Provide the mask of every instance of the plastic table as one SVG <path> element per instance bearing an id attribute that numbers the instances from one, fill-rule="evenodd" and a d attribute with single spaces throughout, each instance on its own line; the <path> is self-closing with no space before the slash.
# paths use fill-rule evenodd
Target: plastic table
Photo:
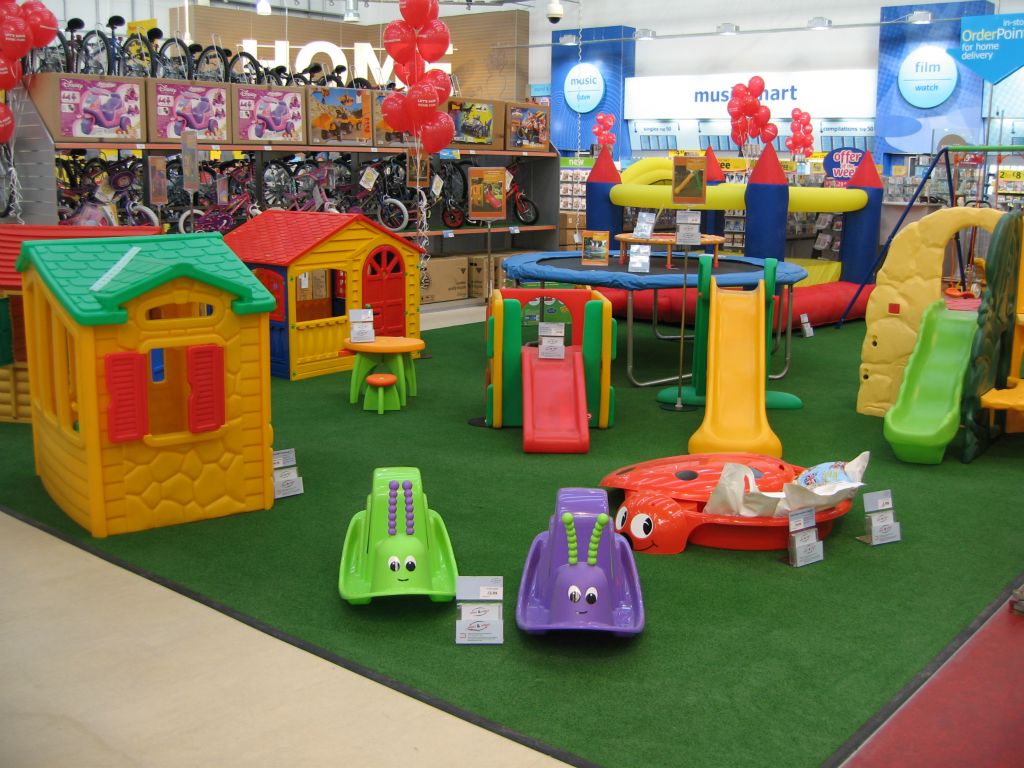
<path id="1" fill-rule="evenodd" d="M 356 358 L 352 373 L 350 392 L 350 403 L 355 404 L 365 387 L 365 377 L 380 365 L 396 376 L 399 396 L 401 405 L 406 405 L 408 396 L 416 396 L 417 392 L 416 377 L 412 354 L 425 349 L 425 343 L 421 338 L 378 336 L 374 341 L 354 342 L 349 339 L 345 339 L 342 351 L 356 352 Z"/>

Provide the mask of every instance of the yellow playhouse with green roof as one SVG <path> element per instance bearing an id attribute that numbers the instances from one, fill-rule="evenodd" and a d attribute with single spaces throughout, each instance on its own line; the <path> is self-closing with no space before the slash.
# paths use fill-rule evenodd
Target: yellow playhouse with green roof
<path id="1" fill-rule="evenodd" d="M 273 297 L 224 243 L 220 234 L 25 242 L 15 268 L 22 274 L 36 472 L 50 496 L 70 517 L 98 537 L 272 507 L 273 499 L 268 317 L 275 304 Z"/>

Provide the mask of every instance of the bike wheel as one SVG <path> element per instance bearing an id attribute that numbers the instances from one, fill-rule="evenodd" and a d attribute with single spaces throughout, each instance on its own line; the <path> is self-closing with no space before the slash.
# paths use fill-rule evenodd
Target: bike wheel
<path id="1" fill-rule="evenodd" d="M 385 197 L 382 202 L 377 213 L 377 218 L 380 223 L 387 228 L 393 231 L 401 231 L 408 225 L 409 219 L 409 213 L 405 206 L 399 201 L 393 198 Z"/>
<path id="2" fill-rule="evenodd" d="M 263 200 L 264 208 L 281 207 L 288 207 L 290 200 L 294 198 L 295 191 L 293 178 L 287 167 L 279 161 L 273 161 L 264 165 L 263 176 Z"/>
<path id="3" fill-rule="evenodd" d="M 92 30 L 82 36 L 77 56 L 76 72 L 82 74 L 114 75 L 114 67 L 113 50 L 107 35 L 98 30 Z"/>
<path id="4" fill-rule="evenodd" d="M 179 38 L 173 37 L 163 42 L 159 50 L 158 58 L 162 61 L 163 77 L 182 80 L 190 80 L 193 76 L 193 58 L 186 43 Z"/>
<path id="5" fill-rule="evenodd" d="M 263 70 L 258 61 L 250 54 L 246 52 L 240 52 L 231 58 L 228 68 L 228 78 L 231 83 L 258 84 L 263 82 Z"/>
<path id="6" fill-rule="evenodd" d="M 442 211 L 441 219 L 447 228 L 454 229 L 461 227 L 466 221 L 465 213 L 461 208 L 452 206 L 453 207 L 445 207 Z"/>
<path id="7" fill-rule="evenodd" d="M 514 199 L 514 212 L 517 219 L 525 225 L 531 225 L 536 223 L 539 217 L 539 211 L 535 203 L 525 196 L 520 194 Z"/>
<path id="8" fill-rule="evenodd" d="M 147 206 L 136 203 L 129 203 L 125 209 L 125 224 L 131 226 L 146 226 L 144 225 L 160 226 L 159 218 L 155 212 Z"/>
<path id="9" fill-rule="evenodd" d="M 156 57 L 150 40 L 139 31 L 126 39 L 120 46 L 119 67 L 121 76 L 142 77 L 158 77 L 158 69 Z"/>
<path id="10" fill-rule="evenodd" d="M 221 48 L 214 46 L 208 46 L 201 51 L 196 60 L 193 75 L 193 79 L 220 82 L 225 82 L 227 78 L 227 60 Z"/>
<path id="11" fill-rule="evenodd" d="M 449 170 L 445 182 L 449 187 L 453 198 L 458 205 L 465 205 L 467 201 L 467 193 L 468 189 L 466 168 L 472 166 L 471 162 L 464 162 L 460 163 L 448 163 Z"/>
<path id="12" fill-rule="evenodd" d="M 70 72 L 70 59 L 69 50 L 66 39 L 62 33 L 58 32 L 56 37 L 50 45 L 44 48 L 35 48 L 31 50 L 26 58 L 27 64 L 26 73 L 54 72 Z"/>

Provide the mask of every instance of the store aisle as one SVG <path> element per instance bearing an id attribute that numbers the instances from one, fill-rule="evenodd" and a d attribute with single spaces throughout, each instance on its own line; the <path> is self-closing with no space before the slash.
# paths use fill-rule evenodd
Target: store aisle
<path id="1" fill-rule="evenodd" d="M 303 651 L 0 513 L 0 765 L 19 767 L 220 766 L 430 766 L 481 765 L 523 768 L 562 765 L 557 761 Z"/>

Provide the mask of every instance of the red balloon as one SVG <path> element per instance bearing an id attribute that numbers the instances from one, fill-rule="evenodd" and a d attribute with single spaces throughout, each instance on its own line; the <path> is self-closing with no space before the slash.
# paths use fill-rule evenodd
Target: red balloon
<path id="1" fill-rule="evenodd" d="M 733 86 L 731 95 L 741 100 L 741 101 L 750 95 L 748 87 L 742 83 L 738 83 Z"/>
<path id="2" fill-rule="evenodd" d="M 617 139 L 616 135 L 610 132 L 606 132 L 606 141 L 602 143 L 610 147 L 615 145 Z"/>
<path id="3" fill-rule="evenodd" d="M 40 0 L 28 0 L 20 6 L 20 11 L 24 16 L 36 9 L 45 9 L 46 5 Z"/>
<path id="4" fill-rule="evenodd" d="M 759 105 L 757 99 L 748 96 L 742 103 L 743 113 L 748 116 L 753 116 L 757 112 Z"/>
<path id="5" fill-rule="evenodd" d="M 753 76 L 748 83 L 748 88 L 750 95 L 759 98 L 764 91 L 765 87 L 764 80 L 759 76 Z"/>
<path id="6" fill-rule="evenodd" d="M 785 144 L 786 148 L 790 150 L 791 152 L 795 151 L 796 145 L 795 140 L 793 136 L 790 136 L 785 139 Z"/>
<path id="7" fill-rule="evenodd" d="M 771 112 L 769 107 L 762 105 L 759 106 L 756 114 L 759 120 L 760 124 L 764 125 L 768 124 L 771 120 Z"/>
<path id="8" fill-rule="evenodd" d="M 8 90 L 15 87 L 20 81 L 22 74 L 22 68 L 19 60 L 11 62 L 0 58 L 0 90 Z"/>
<path id="9" fill-rule="evenodd" d="M 19 59 L 27 54 L 32 47 L 32 40 L 26 20 L 20 16 L 8 15 L 0 24 L 0 58 L 11 60 Z"/>
<path id="10" fill-rule="evenodd" d="M 408 62 L 416 52 L 417 42 L 416 31 L 406 22 L 399 19 L 390 23 L 385 27 L 383 35 L 383 47 L 395 62 L 404 63 Z"/>
<path id="11" fill-rule="evenodd" d="M 424 150 L 430 153 L 435 153 L 452 143 L 455 133 L 455 126 L 449 114 L 442 112 L 435 112 L 430 119 L 419 127 L 418 135 Z"/>
<path id="12" fill-rule="evenodd" d="M 761 128 L 761 138 L 765 143 L 769 143 L 775 140 L 778 135 L 778 129 L 776 125 L 772 123 L 768 123 Z"/>
<path id="13" fill-rule="evenodd" d="M 761 134 L 761 126 L 758 124 L 751 121 L 748 131 L 750 138 L 756 140 Z"/>
<path id="14" fill-rule="evenodd" d="M 603 113 L 597 117 L 598 122 L 607 130 L 610 131 L 615 124 L 616 120 L 615 115 Z"/>
<path id="15" fill-rule="evenodd" d="M 738 99 L 734 97 L 727 103 L 727 111 L 730 116 L 736 117 L 742 114 L 742 105 Z"/>
<path id="16" fill-rule="evenodd" d="M 427 70 L 419 82 L 433 86 L 437 90 L 440 103 L 444 103 L 451 96 L 452 90 L 452 84 L 450 75 L 440 70 Z"/>
<path id="17" fill-rule="evenodd" d="M 47 8 L 36 9 L 25 15 L 29 27 L 33 48 L 43 48 L 50 44 L 56 37 L 58 29 L 57 19 Z"/>
<path id="18" fill-rule="evenodd" d="M 435 19 L 426 23 L 419 31 L 416 38 L 418 50 L 423 59 L 428 62 L 435 62 L 446 54 L 450 44 L 450 37 L 449 30 L 446 24 L 438 19 Z"/>
<path id="19" fill-rule="evenodd" d="M 743 145 L 745 138 L 745 134 L 741 132 L 738 128 L 734 128 L 731 134 L 731 138 L 734 143 L 738 145 Z"/>
<path id="20" fill-rule="evenodd" d="M 602 126 L 595 124 L 592 128 L 592 133 L 596 136 L 594 137 L 599 137 L 603 130 Z"/>
<path id="21" fill-rule="evenodd" d="M 422 58 L 418 53 L 414 53 L 410 60 L 403 62 L 395 62 L 394 71 L 398 78 L 405 84 L 410 86 L 419 83 L 424 74 L 424 62 Z"/>
<path id="22" fill-rule="evenodd" d="M 803 113 L 799 108 L 794 108 L 791 112 L 791 116 L 794 121 L 798 120 Z"/>
<path id="23" fill-rule="evenodd" d="M 438 14 L 438 0 L 399 0 L 399 8 L 401 16 L 415 29 L 419 30 L 430 21 L 437 18 Z"/>
<path id="24" fill-rule="evenodd" d="M 13 114 L 6 103 L 0 103 L 0 144 L 5 144 L 9 142 L 13 135 L 14 131 L 15 123 Z"/>
<path id="25" fill-rule="evenodd" d="M 397 131 L 407 132 L 411 130 L 412 126 L 405 112 L 406 94 L 397 92 L 392 92 L 385 97 L 381 103 L 381 114 L 388 125 L 392 128 Z"/>
<path id="26" fill-rule="evenodd" d="M 410 87 L 405 100 L 405 112 L 413 126 L 421 125 L 427 121 L 436 113 L 439 102 L 437 89 L 425 83 L 420 83 Z"/>
<path id="27" fill-rule="evenodd" d="M 809 113 L 805 112 L 802 112 L 798 121 L 801 125 L 806 125 L 810 124 L 811 117 Z"/>
<path id="28" fill-rule="evenodd" d="M 802 126 L 802 130 L 805 135 L 810 136 L 813 132 L 813 126 L 808 123 Z"/>

